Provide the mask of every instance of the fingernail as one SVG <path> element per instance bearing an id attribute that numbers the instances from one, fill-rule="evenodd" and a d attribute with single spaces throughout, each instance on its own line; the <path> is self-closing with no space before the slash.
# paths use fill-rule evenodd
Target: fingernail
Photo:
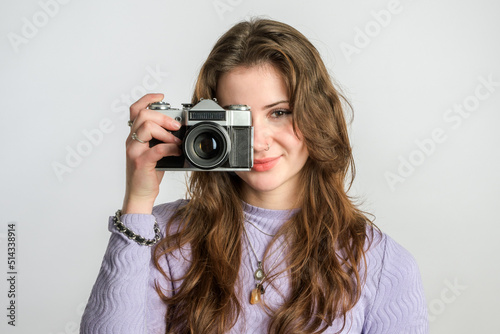
<path id="1" fill-rule="evenodd" d="M 179 122 L 175 121 L 172 122 L 172 127 L 176 130 L 180 129 L 181 125 Z"/>
<path id="2" fill-rule="evenodd" d="M 174 136 L 174 139 L 177 144 L 181 144 L 182 142 L 179 138 Z"/>

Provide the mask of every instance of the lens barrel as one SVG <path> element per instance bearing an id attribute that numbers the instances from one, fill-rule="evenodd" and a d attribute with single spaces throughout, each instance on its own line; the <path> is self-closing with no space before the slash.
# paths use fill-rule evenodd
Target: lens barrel
<path id="1" fill-rule="evenodd" d="M 205 122 L 194 125 L 186 134 L 183 147 L 185 158 L 194 166 L 201 169 L 211 169 L 216 168 L 223 164 L 226 161 L 231 150 L 231 142 L 228 133 L 223 127 L 218 124 L 209 122 Z"/>

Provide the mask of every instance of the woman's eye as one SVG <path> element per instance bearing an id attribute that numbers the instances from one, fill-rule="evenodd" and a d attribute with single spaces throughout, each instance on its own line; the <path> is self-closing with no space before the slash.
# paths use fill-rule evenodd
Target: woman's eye
<path id="1" fill-rule="evenodd" d="M 275 118 L 279 118 L 287 115 L 291 115 L 291 111 L 289 110 L 283 109 L 280 109 L 272 111 L 271 116 L 271 117 Z"/>

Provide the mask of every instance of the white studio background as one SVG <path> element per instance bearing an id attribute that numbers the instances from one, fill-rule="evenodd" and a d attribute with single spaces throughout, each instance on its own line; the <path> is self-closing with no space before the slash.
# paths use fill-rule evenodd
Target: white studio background
<path id="1" fill-rule="evenodd" d="M 328 67 L 354 105 L 354 116 L 351 132 L 358 173 L 352 192 L 359 197 L 363 208 L 377 215 L 376 224 L 412 252 L 420 266 L 429 308 L 432 334 L 491 333 L 498 331 L 500 260 L 498 262 L 500 223 L 497 212 L 500 198 L 500 130 L 500 20 L 500 4 L 493 0 L 460 1 L 446 0 L 281 1 L 243 0 L 171 1 L 162 0 L 130 1 L 27 0 L 0 2 L 0 68 L 1 156 L 0 265 L 2 272 L 0 287 L 1 333 L 77 333 L 80 316 L 96 277 L 108 239 L 107 220 L 121 205 L 124 191 L 124 142 L 128 132 L 128 104 L 146 92 L 163 92 L 174 107 L 190 100 L 196 74 L 216 39 L 233 24 L 254 14 L 283 21 L 299 29 L 318 47 Z M 8 325 L 9 290 L 7 260 L 7 225 L 16 222 L 16 327 Z M 184 173 L 166 174 L 159 203 L 185 196 Z"/>

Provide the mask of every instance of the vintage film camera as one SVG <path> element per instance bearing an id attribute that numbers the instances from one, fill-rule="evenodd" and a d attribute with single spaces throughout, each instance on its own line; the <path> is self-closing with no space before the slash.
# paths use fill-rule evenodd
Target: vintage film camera
<path id="1" fill-rule="evenodd" d="M 149 109 L 158 111 L 180 122 L 182 127 L 177 131 L 170 132 L 182 140 L 182 156 L 165 157 L 158 161 L 155 169 L 173 171 L 177 170 L 232 171 L 249 171 L 253 165 L 253 131 L 250 107 L 246 105 L 231 105 L 226 109 L 222 108 L 215 99 L 202 99 L 196 105 L 184 104 L 182 109 L 170 108 L 170 104 L 163 102 L 157 102 L 149 105 Z M 161 142 L 153 138 L 150 142 L 151 147 Z"/>

